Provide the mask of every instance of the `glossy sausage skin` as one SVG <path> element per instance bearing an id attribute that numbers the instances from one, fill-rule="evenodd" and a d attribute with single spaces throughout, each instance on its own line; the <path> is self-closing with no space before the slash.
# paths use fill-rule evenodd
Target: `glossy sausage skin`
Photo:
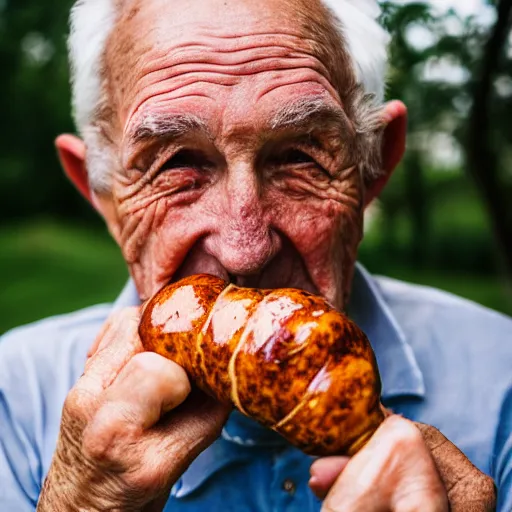
<path id="1" fill-rule="evenodd" d="M 300 290 L 289 289 L 267 290 L 239 288 L 210 275 L 195 275 L 165 287 L 146 304 L 138 331 L 145 348 L 168 358 L 182 366 L 196 385 L 220 401 L 230 403 L 243 413 L 279 433 L 295 446 L 311 455 L 353 454 L 366 442 L 384 419 L 380 404 L 380 380 L 373 352 L 365 335 L 352 321 L 332 308 L 325 300 Z"/>

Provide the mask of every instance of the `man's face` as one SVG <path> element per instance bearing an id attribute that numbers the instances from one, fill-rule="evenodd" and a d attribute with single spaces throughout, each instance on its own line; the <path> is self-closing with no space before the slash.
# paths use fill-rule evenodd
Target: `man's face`
<path id="1" fill-rule="evenodd" d="M 213 1 L 193 0 L 180 3 L 154 0 L 136 2 L 127 8 L 110 41 L 107 56 L 111 96 L 115 112 L 111 121 L 122 158 L 122 168 L 114 176 L 113 194 L 121 246 L 143 300 L 168 282 L 193 273 L 213 273 L 245 287 L 298 287 L 323 295 L 341 308 L 346 298 L 362 226 L 362 182 L 351 148 L 355 134 L 327 70 L 315 50 L 319 43 L 298 25 L 293 10 L 277 1 Z"/>

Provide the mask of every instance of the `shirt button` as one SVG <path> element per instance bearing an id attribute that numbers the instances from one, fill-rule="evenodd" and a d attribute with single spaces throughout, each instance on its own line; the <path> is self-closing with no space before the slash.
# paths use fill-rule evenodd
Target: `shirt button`
<path id="1" fill-rule="evenodd" d="M 285 479 L 282 485 L 283 490 L 289 494 L 292 495 L 294 494 L 296 490 L 296 486 L 294 482 L 292 480 L 288 479 Z"/>

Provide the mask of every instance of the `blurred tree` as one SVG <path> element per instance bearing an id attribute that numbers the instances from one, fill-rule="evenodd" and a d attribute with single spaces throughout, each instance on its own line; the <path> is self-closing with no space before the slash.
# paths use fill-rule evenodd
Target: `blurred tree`
<path id="1" fill-rule="evenodd" d="M 446 114 L 452 107 L 453 90 L 444 84 L 424 80 L 421 71 L 432 55 L 439 59 L 443 54 L 437 42 L 428 45 L 429 33 L 433 35 L 441 30 L 442 19 L 432 14 L 430 5 L 423 2 L 415 2 L 402 6 L 386 1 L 383 5 L 383 22 L 394 36 L 390 47 L 391 69 L 388 86 L 388 97 L 402 99 L 409 108 L 409 140 L 406 154 L 403 163 L 404 173 L 402 189 L 404 195 L 401 207 L 407 210 L 411 225 L 410 260 L 418 267 L 424 266 L 428 257 L 430 232 L 431 185 L 426 178 L 426 167 L 423 157 L 425 150 L 425 134 L 434 131 L 443 121 Z M 394 210 L 396 215 L 397 201 L 396 194 L 390 186 L 382 196 L 385 211 Z M 419 27 L 424 30 L 423 35 L 427 40 L 417 48 L 411 43 L 410 34 L 412 30 Z"/>
<path id="2" fill-rule="evenodd" d="M 63 131 L 73 131 L 73 126 L 70 115 L 70 98 L 66 49 L 67 20 L 72 0 L 56 0 L 50 3 L 25 0 L 0 1 L 0 67 L 2 71 L 2 80 L 0 84 L 0 110 L 4 117 L 0 129 L 0 222 L 5 222 L 17 217 L 24 217 L 42 213 L 64 217 L 80 217 L 95 218 L 77 194 L 71 193 L 71 188 L 60 171 L 53 144 L 54 136 Z"/>
<path id="3" fill-rule="evenodd" d="M 512 130 L 508 129 L 512 106 L 510 99 L 512 92 L 512 52 L 507 40 L 511 19 L 511 0 L 503 0 L 498 3 L 489 2 L 496 10 L 496 22 L 490 29 L 471 16 L 463 21 L 453 10 L 441 15 L 433 13 L 430 5 L 425 2 L 415 2 L 400 6 L 392 2 L 384 2 L 383 21 L 394 37 L 391 46 L 391 72 L 388 92 L 390 97 L 403 99 L 410 110 L 408 151 L 403 163 L 404 175 L 401 180 L 394 179 L 382 197 L 382 211 L 386 215 L 395 217 L 405 210 L 410 222 L 410 258 L 417 267 L 424 264 L 431 250 L 431 224 L 435 216 L 431 210 L 442 197 L 451 197 L 463 186 L 460 174 L 448 173 L 441 179 L 434 179 L 425 160 L 430 160 L 439 139 L 432 135 L 441 134 L 454 138 L 465 151 L 466 168 L 475 179 L 478 191 L 484 199 L 497 241 L 508 270 L 512 272 L 512 203 L 509 199 L 512 183 L 512 174 L 506 171 L 511 162 Z M 460 255 L 462 262 L 467 247 L 460 247 Z M 455 24 L 461 30 L 452 30 Z M 468 124 L 468 112 L 471 120 Z"/>
<path id="4" fill-rule="evenodd" d="M 479 78 L 471 82 L 472 104 L 468 127 L 467 144 L 467 163 L 487 207 L 508 276 L 512 278 L 512 181 L 510 171 L 507 176 L 503 159 L 505 143 L 510 143 L 509 116 L 504 125 L 498 127 L 491 120 L 492 113 L 502 108 L 510 113 L 510 97 L 504 106 L 496 85 L 499 71 L 508 69 L 510 80 L 511 57 L 505 53 L 507 38 L 512 20 L 512 0 L 500 0 L 497 7 L 496 22 L 491 31 L 478 67 L 479 71 L 472 76 Z M 503 131 L 507 132 L 504 137 Z"/>

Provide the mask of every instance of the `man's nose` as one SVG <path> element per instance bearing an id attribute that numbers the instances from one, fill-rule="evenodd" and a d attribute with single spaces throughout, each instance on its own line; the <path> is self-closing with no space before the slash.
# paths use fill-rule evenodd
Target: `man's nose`
<path id="1" fill-rule="evenodd" d="M 265 209 L 259 194 L 258 182 L 253 170 L 239 169 L 239 172 L 233 172 L 228 180 L 225 194 L 222 200 L 223 206 L 215 234 L 206 240 L 206 250 L 218 259 L 228 273 L 236 275 L 249 275 L 258 273 L 274 257 L 281 247 L 280 237 L 272 228 L 268 213 Z"/>

